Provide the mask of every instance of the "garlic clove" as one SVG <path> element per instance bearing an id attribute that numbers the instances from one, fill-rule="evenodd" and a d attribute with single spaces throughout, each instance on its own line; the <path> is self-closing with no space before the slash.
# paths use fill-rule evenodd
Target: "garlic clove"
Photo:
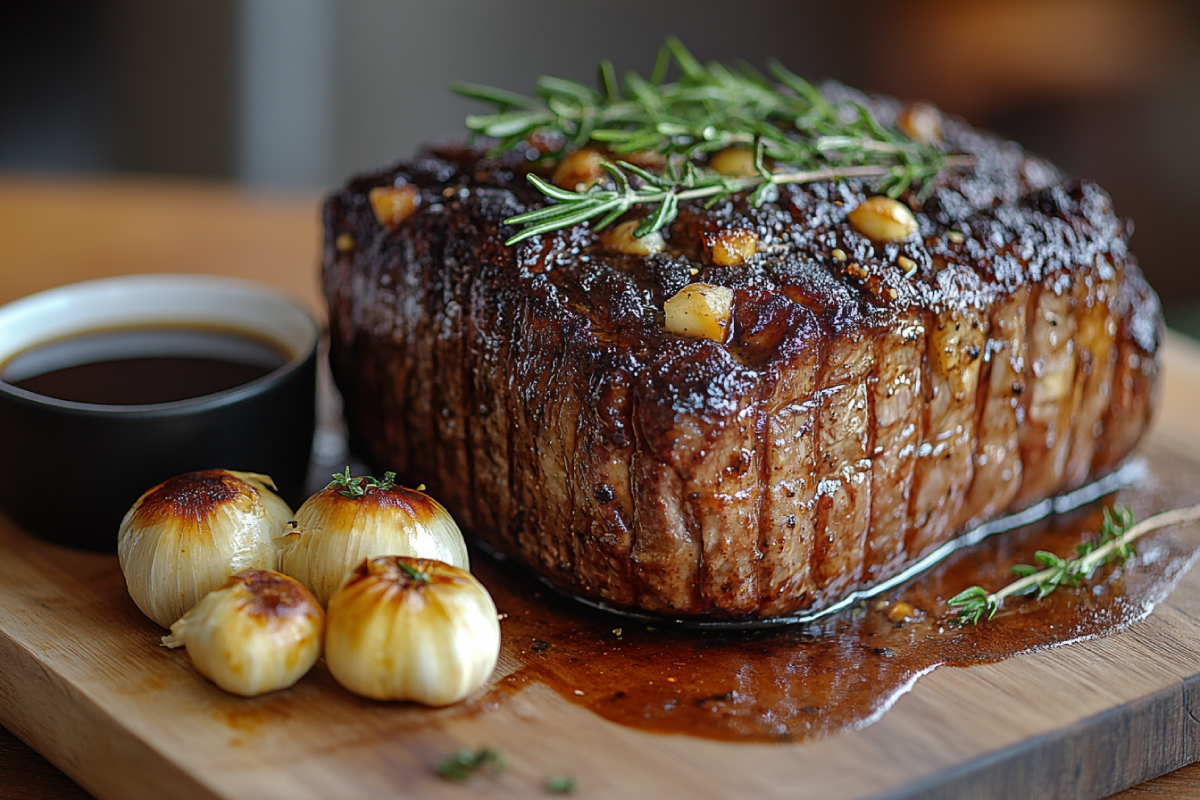
<path id="1" fill-rule="evenodd" d="M 918 231 L 918 223 L 911 210 L 899 201 L 883 196 L 874 196 L 865 200 L 848 214 L 847 218 L 854 229 L 864 236 L 878 242 L 884 243 L 902 241 Z"/>
<path id="2" fill-rule="evenodd" d="M 930 144 L 942 140 L 942 116 L 937 108 L 927 104 L 918 102 L 908 105 L 896 116 L 896 127 L 910 139 L 923 144 Z"/>
<path id="3" fill-rule="evenodd" d="M 278 564 L 278 551 L 274 541 L 291 515 L 289 507 L 269 489 L 271 479 L 257 474 L 209 470 L 179 475 L 145 492 L 127 513 L 118 532 L 118 554 L 130 595 L 145 615 L 167 628 L 210 591 L 221 587 L 229 575 L 244 569 L 275 569 Z"/>
<path id="4" fill-rule="evenodd" d="M 732 321 L 733 291 L 726 287 L 693 282 L 684 287 L 664 304 L 664 331 L 694 338 L 707 338 L 719 342 L 724 342 Z"/>
<path id="5" fill-rule="evenodd" d="M 439 561 L 395 556 L 368 559 L 360 564 L 329 601 L 326 638 L 326 662 L 332 675 L 343 687 L 356 694 L 380 700 L 411 700 L 433 706 L 444 706 L 462 699 L 485 683 L 499 660 L 500 630 L 496 608 L 488 592 L 470 573 Z"/>
<path id="6" fill-rule="evenodd" d="M 752 177 L 758 175 L 758 170 L 755 165 L 755 151 L 743 147 L 735 146 L 726 148 L 717 152 L 710 157 L 709 166 L 712 170 L 722 175 L 730 177 Z"/>
<path id="7" fill-rule="evenodd" d="M 291 519 L 293 513 L 289 505 L 276 493 L 278 490 L 272 478 L 268 475 L 257 473 L 231 471 L 226 472 L 249 484 L 259 492 L 259 498 L 272 522 L 276 526 L 276 530 L 281 529 L 286 522 Z"/>
<path id="8" fill-rule="evenodd" d="M 299 580 L 325 605 L 350 572 L 366 558 L 384 555 L 402 555 L 439 560 L 469 570 L 469 559 L 462 533 L 448 511 L 425 493 L 395 485 L 389 472 L 382 481 L 365 478 L 350 478 L 348 472 L 307 500 L 296 513 L 296 529 L 281 540 L 281 571 Z"/>
<path id="9" fill-rule="evenodd" d="M 303 585 L 288 576 L 270 570 L 246 570 L 231 576 L 223 587 L 208 594 L 172 626 L 170 636 L 164 637 L 163 644 L 170 647 L 185 646 L 196 670 L 227 692 L 249 697 L 291 686 L 312 668 L 321 653 L 326 616 L 317 601 Z"/>
<path id="10" fill-rule="evenodd" d="M 569 154 L 560 161 L 551 178 L 552 184 L 569 191 L 583 192 L 603 179 L 605 172 L 603 155 L 598 151 L 584 148 Z"/>
<path id="11" fill-rule="evenodd" d="M 419 208 L 421 199 L 419 189 L 411 185 L 399 186 L 373 187 L 367 195 L 377 221 L 390 231 L 394 231 L 401 224 L 415 214 Z"/>
<path id="12" fill-rule="evenodd" d="M 707 232 L 703 235 L 704 247 L 710 261 L 717 266 L 740 266 L 757 253 L 759 241 L 758 234 L 752 230 L 737 228 L 730 228 L 712 232 Z"/>
<path id="13" fill-rule="evenodd" d="M 662 252 L 665 248 L 666 242 L 661 232 L 655 232 L 639 238 L 634 235 L 642 220 L 630 220 L 600 232 L 599 237 L 602 244 L 610 250 L 620 253 L 631 255 L 647 256 Z"/>

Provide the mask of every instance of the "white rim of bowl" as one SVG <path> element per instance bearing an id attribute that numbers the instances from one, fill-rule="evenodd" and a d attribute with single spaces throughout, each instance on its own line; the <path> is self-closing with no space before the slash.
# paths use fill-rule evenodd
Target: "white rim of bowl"
<path id="1" fill-rule="evenodd" d="M 263 377 L 224 391 L 173 402 L 141 405 L 104 405 L 62 400 L 30 392 L 0 381 L 3 391 L 36 402 L 70 408 L 116 412 L 144 412 L 148 409 L 173 409 L 226 400 L 232 395 L 251 391 L 260 384 L 299 367 L 315 349 L 319 335 L 318 325 L 310 313 L 286 292 L 269 285 L 239 278 L 198 274 L 143 274 L 112 277 L 70 284 L 30 295 L 0 307 L 0 366 L 21 352 L 62 338 L 117 327 L 168 325 L 202 325 L 243 331 L 275 343 L 290 356 L 287 363 Z"/>

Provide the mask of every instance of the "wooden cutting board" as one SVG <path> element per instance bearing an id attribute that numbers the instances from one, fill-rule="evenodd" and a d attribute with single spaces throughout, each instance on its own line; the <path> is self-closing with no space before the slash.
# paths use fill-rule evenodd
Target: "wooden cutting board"
<path id="1" fill-rule="evenodd" d="M 966 669 L 943 668 L 923 677 L 874 726 L 821 741 L 797 745 L 738 744 L 645 733 L 605 721 L 536 682 L 499 703 L 467 712 L 430 712 L 359 700 L 341 691 L 321 668 L 284 695 L 247 701 L 225 695 L 196 677 L 183 654 L 156 648 L 158 633 L 127 600 L 114 557 L 66 551 L 31 539 L 0 517 L 0 721 L 99 798 L 300 798 L 537 796 L 546 774 L 567 773 L 577 779 L 579 797 L 696 796 L 1099 797 L 1200 758 L 1194 685 L 1200 668 L 1200 570 L 1193 570 L 1147 621 L 1112 637 Z M 299 294 L 318 308 L 315 274 L 320 236 L 316 196 L 282 202 L 223 187 L 156 180 L 29 180 L 0 177 L 0 234 L 11 269 L 0 270 L 0 302 L 71 281 L 132 272 L 195 271 L 258 278 Z M 1158 443 L 1192 459 L 1200 452 L 1200 346 L 1169 335 Z M 459 746 L 475 748 L 486 743 L 504 749 L 511 769 L 460 788 L 436 777 L 430 766 Z M 1179 469 L 1200 478 L 1200 468 L 1185 459 Z M 63 221 L 70 220 L 72 236 L 61 236 Z M 521 667 L 509 656 L 505 671 Z"/>
<path id="2" fill-rule="evenodd" d="M 76 552 L 39 542 L 0 517 L 0 720 L 101 800 L 124 798 L 329 799 L 405 796 L 525 797 L 542 792 L 547 775 L 569 774 L 583 797 L 964 797 L 1058 798 L 1103 796 L 1200 758 L 1200 698 L 1200 570 L 1193 570 L 1147 620 L 1113 636 L 963 669 L 941 668 L 923 677 L 879 721 L 862 729 L 803 744 L 752 744 L 653 734 L 608 722 L 533 679 L 516 692 L 487 692 L 464 706 L 441 710 L 360 700 L 339 688 L 321 665 L 291 690 L 250 701 L 225 694 L 195 675 L 184 653 L 156 647 L 162 631 L 142 617 L 129 599 L 114 556 Z M 479 776 L 467 788 L 441 780 L 432 767 L 453 750 L 486 745 L 502 749 L 511 767 L 505 774 Z M 1200 498 L 1200 465 L 1151 447 L 1148 458 L 1156 470 L 1195 477 L 1195 499 Z M 532 656 L 509 642 L 498 675 L 514 673 Z M 1126 496 L 1154 489 L 1133 487 Z"/>

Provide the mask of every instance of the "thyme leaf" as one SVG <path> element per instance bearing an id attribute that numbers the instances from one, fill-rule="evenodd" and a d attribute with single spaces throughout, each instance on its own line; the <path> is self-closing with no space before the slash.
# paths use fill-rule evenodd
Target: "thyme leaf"
<path id="1" fill-rule="evenodd" d="M 385 472 L 382 479 L 377 479 L 371 476 L 351 477 L 350 467 L 346 466 L 345 474 L 337 473 L 332 474 L 333 479 L 326 488 L 337 488 L 339 494 L 348 498 L 355 499 L 366 495 L 374 490 L 386 491 L 396 487 L 396 472 Z"/>
<path id="2" fill-rule="evenodd" d="M 451 781 L 460 783 L 465 782 L 476 772 L 489 765 L 495 773 L 502 773 L 507 767 L 505 760 L 499 751 L 489 747 L 481 747 L 474 751 L 463 749 L 457 751 L 436 765 L 435 770 L 444 778 Z"/>
<path id="3" fill-rule="evenodd" d="M 1132 512 L 1119 503 L 1105 510 L 1099 538 L 1077 545 L 1075 558 L 1066 559 L 1045 551 L 1039 551 L 1033 556 L 1038 565 L 1016 565 L 1011 569 L 1018 579 L 993 593 L 980 586 L 973 586 L 952 597 L 947 603 L 955 612 L 955 622 L 977 624 L 994 616 L 1007 597 L 1031 595 L 1040 600 L 1052 593 L 1062 585 L 1075 586 L 1090 578 L 1098 568 L 1110 563 L 1122 563 L 1137 554 L 1133 543 L 1146 534 L 1158 529 L 1180 525 L 1200 520 L 1200 505 L 1162 512 L 1135 524 Z"/>
<path id="4" fill-rule="evenodd" d="M 675 36 L 665 39 L 650 81 L 630 72 L 621 88 L 610 61 L 600 64 L 600 90 L 559 78 L 543 77 L 537 81 L 537 98 L 474 84 L 454 84 L 454 92 L 495 105 L 495 113 L 468 116 L 466 124 L 473 134 L 497 139 L 493 155 L 514 148 L 535 135 L 559 146 L 547 155 L 554 159 L 591 141 L 600 143 L 617 156 L 646 150 L 664 157 L 665 168 L 653 172 L 622 161 L 604 164 L 616 188 L 593 187 L 585 192 L 564 191 L 529 173 L 528 180 L 555 204 L 505 220 L 520 229 L 507 244 L 598 218 L 602 227 L 639 204 L 656 207 L 640 226 L 636 235 L 643 236 L 671 224 L 682 201 L 701 199 L 717 202 L 734 193 L 751 192 L 755 207 L 774 198 L 779 185 L 851 178 L 874 178 L 876 191 L 894 198 L 915 185 L 922 194 L 929 192 L 934 178 L 948 166 L 970 163 L 970 158 L 947 155 L 933 145 L 909 139 L 897 130 L 879 124 L 861 104 L 831 102 L 816 86 L 772 61 L 769 78 L 748 65 L 700 64 Z M 754 152 L 755 176 L 727 177 L 702 166 L 707 154 L 738 146 Z M 676 82 L 664 82 L 672 63 L 680 74 Z"/>
<path id="5" fill-rule="evenodd" d="M 575 792 L 576 788 L 576 782 L 571 776 L 557 775 L 551 775 L 546 778 L 545 787 L 547 792 L 553 794 L 571 794 Z"/>

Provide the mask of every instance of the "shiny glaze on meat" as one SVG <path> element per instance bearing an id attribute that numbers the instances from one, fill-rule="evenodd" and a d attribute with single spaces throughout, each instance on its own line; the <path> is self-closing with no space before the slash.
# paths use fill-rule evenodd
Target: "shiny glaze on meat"
<path id="1" fill-rule="evenodd" d="M 565 590 L 620 606 L 680 617 L 760 618 L 823 607 L 861 586 L 881 581 L 971 525 L 1080 485 L 1117 467 L 1145 429 L 1153 403 L 1161 312 L 1127 248 L 1128 229 L 1095 183 L 1063 178 L 1054 167 L 1009 144 L 948 119 L 943 126 L 947 148 L 974 155 L 975 164 L 944 174 L 927 201 L 903 197 L 917 214 L 919 234 L 903 242 L 877 245 L 854 231 L 845 216 L 872 192 L 858 180 L 785 187 L 777 201 L 756 210 L 737 197 L 708 210 L 686 203 L 667 234 L 668 250 L 648 258 L 609 252 L 586 224 L 505 247 L 514 230 L 501 221 L 542 201 L 525 183 L 522 154 L 493 159 L 452 146 L 355 178 L 327 202 L 324 283 L 329 304 L 334 374 L 345 398 L 353 446 L 380 469 L 395 469 L 408 483 L 424 483 L 480 542 L 524 561 Z M 724 285 L 734 291 L 732 334 L 727 342 L 682 337 L 662 331 L 662 304 L 690 282 Z M 413 185 L 421 192 L 416 213 L 391 230 L 379 224 L 366 197 L 371 187 Z M 755 231 L 759 251 L 741 266 L 715 266 L 705 243 L 727 228 Z M 874 108 L 885 123 L 896 108 L 878 100 Z M 918 265 L 911 278 L 896 264 L 901 255 Z"/>

